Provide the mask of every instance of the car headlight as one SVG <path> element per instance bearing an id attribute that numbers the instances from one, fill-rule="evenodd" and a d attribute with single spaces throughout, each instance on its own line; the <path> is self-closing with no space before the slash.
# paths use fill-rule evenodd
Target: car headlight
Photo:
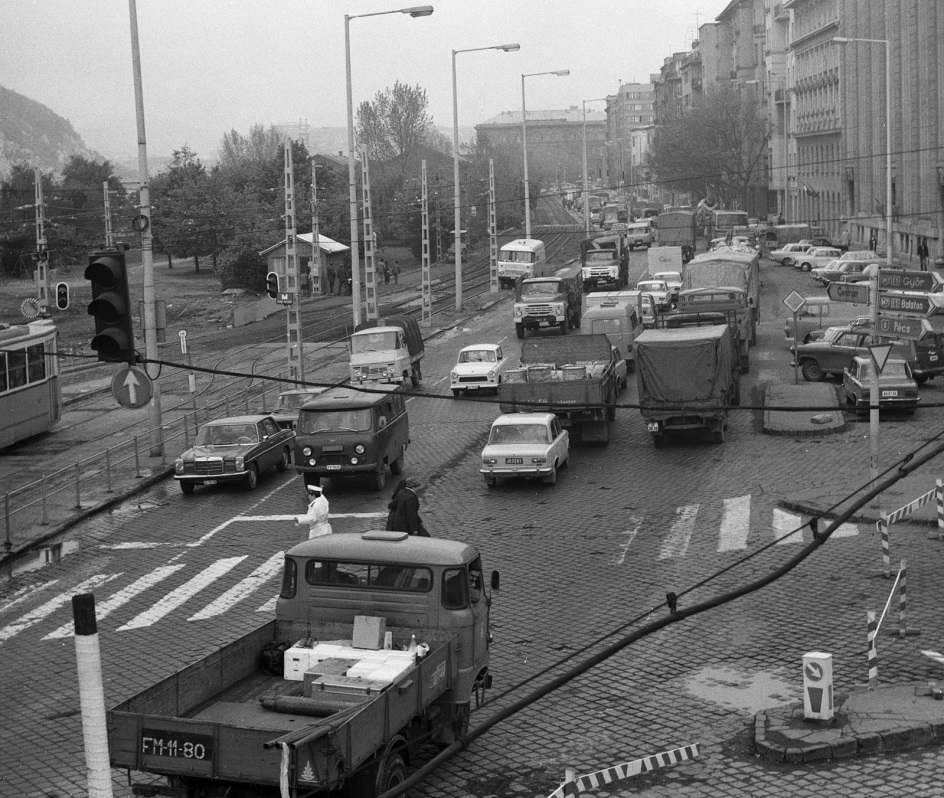
<path id="1" fill-rule="evenodd" d="M 458 380 L 458 374 L 456 371 L 452 371 L 450 375 L 450 378 L 452 382 L 457 382 Z"/>
<path id="2" fill-rule="evenodd" d="M 312 456 L 312 449 L 310 446 L 307 446 L 303 447 L 302 452 L 303 456 L 308 457 Z"/>
<path id="3" fill-rule="evenodd" d="M 315 466 L 317 461 L 316 460 L 315 458 L 312 458 L 308 460 L 308 465 L 311 466 Z"/>
<path id="4" fill-rule="evenodd" d="M 355 446 L 355 451 L 358 455 L 362 455 L 364 453 L 365 449 L 365 447 L 361 444 L 359 444 Z"/>
<path id="5" fill-rule="evenodd" d="M 530 461 L 534 464 L 545 464 L 546 462 L 546 457 L 532 457 Z"/>
<path id="6" fill-rule="evenodd" d="M 496 377 L 496 371 L 493 369 L 488 372 L 487 377 L 488 381 L 494 381 Z"/>
<path id="7" fill-rule="evenodd" d="M 175 459 L 175 474 L 182 474 L 184 471 L 184 461 L 180 458 Z"/>
<path id="8" fill-rule="evenodd" d="M 564 312 L 564 307 L 562 303 L 560 303 L 555 305 L 555 313 L 558 315 L 562 315 Z"/>
<path id="9" fill-rule="evenodd" d="M 483 462 L 484 465 L 493 465 L 497 464 L 497 459 L 495 458 L 483 458 L 482 462 Z"/>
<path id="10" fill-rule="evenodd" d="M 240 471 L 244 470 L 244 457 L 241 455 L 235 458 L 235 470 Z"/>
<path id="11" fill-rule="evenodd" d="M 352 466 L 353 465 L 357 465 L 359 461 L 360 460 L 356 457 L 351 457 L 350 461 Z"/>

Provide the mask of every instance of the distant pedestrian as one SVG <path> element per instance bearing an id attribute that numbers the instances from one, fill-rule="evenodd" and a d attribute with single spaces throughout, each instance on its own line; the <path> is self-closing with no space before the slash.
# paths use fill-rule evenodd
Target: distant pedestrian
<path id="1" fill-rule="evenodd" d="M 877 237 L 877 233 L 874 229 L 870 231 L 869 246 L 869 250 L 876 253 L 878 240 Z"/>
<path id="2" fill-rule="evenodd" d="M 430 537 L 419 514 L 419 500 L 415 490 L 419 483 L 412 479 L 401 479 L 394 491 L 388 504 L 389 513 L 386 524 L 386 529 L 392 531 L 401 531 L 411 535 Z"/>
<path id="3" fill-rule="evenodd" d="M 929 250 L 926 237 L 921 237 L 918 244 L 917 253 L 919 257 L 920 267 L 922 271 L 927 270 L 929 258 Z"/>
<path id="4" fill-rule="evenodd" d="M 329 504 L 323 493 L 323 489 L 318 485 L 311 484 L 307 486 L 309 501 L 307 513 L 302 516 L 297 516 L 295 521 L 296 527 L 306 522 L 309 526 L 309 539 L 332 533 L 332 528 L 328 521 L 329 509 Z"/>
<path id="5" fill-rule="evenodd" d="M 329 263 L 327 267 L 328 294 L 334 294 L 334 287 L 337 275 L 336 269 L 332 263 Z"/>
<path id="6" fill-rule="evenodd" d="M 401 269 L 400 268 L 399 261 L 395 259 L 393 267 L 393 273 L 395 284 L 398 284 L 398 280 L 400 273 Z"/>
<path id="7" fill-rule="evenodd" d="M 380 272 L 385 284 L 389 284 L 390 275 L 390 271 L 387 262 L 384 260 L 380 260 Z"/>
<path id="8" fill-rule="evenodd" d="M 339 284 L 338 287 L 338 295 L 344 295 L 346 287 L 348 286 L 349 274 L 348 270 L 344 264 L 338 267 L 336 276 Z"/>

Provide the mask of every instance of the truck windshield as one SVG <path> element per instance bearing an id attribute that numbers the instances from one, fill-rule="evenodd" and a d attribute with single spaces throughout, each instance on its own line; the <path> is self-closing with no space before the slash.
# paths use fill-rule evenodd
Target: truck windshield
<path id="1" fill-rule="evenodd" d="M 495 445 L 526 443 L 534 443 L 545 444 L 549 442 L 547 428 L 542 424 L 516 424 L 514 425 L 498 425 L 492 428 L 488 443 Z"/>
<path id="2" fill-rule="evenodd" d="M 528 296 L 545 295 L 551 293 L 561 293 L 561 287 L 559 283 L 555 281 L 539 281 L 541 282 L 524 283 L 522 287 L 522 296 Z"/>
<path id="3" fill-rule="evenodd" d="M 615 258 L 615 250 L 591 250 L 587 252 L 586 261 L 588 263 L 611 263 Z"/>
<path id="4" fill-rule="evenodd" d="M 372 423 L 372 413 L 370 407 L 346 410 L 318 410 L 300 411 L 298 425 L 298 434 L 306 434 L 325 432 L 348 431 L 370 431 Z"/>
<path id="5" fill-rule="evenodd" d="M 392 330 L 383 332 L 357 333 L 351 337 L 352 352 L 356 354 L 362 354 L 376 352 L 393 350 L 397 348 L 398 336 L 398 332 Z"/>
<path id="6" fill-rule="evenodd" d="M 404 564 L 372 562 L 368 563 L 320 560 L 309 560 L 305 567 L 305 580 L 310 585 L 328 585 L 341 588 L 365 588 L 420 593 L 430 591 L 432 584 L 432 572 L 428 568 Z"/>

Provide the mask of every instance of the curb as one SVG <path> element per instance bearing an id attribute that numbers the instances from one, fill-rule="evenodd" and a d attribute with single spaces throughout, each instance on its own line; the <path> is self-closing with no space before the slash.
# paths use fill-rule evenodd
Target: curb
<path id="1" fill-rule="evenodd" d="M 785 509 L 801 514 L 832 519 L 837 518 L 840 513 L 831 510 L 827 512 L 822 506 L 818 506 L 799 500 L 780 500 L 777 504 Z M 878 515 L 874 515 L 858 513 L 849 517 L 846 522 L 873 525 L 883 519 Z M 939 522 L 935 519 L 924 519 L 910 515 L 906 523 L 916 525 L 937 528 Z"/>

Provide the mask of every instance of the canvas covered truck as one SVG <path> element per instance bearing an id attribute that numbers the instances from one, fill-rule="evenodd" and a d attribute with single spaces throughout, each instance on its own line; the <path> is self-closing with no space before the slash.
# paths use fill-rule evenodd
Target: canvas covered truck
<path id="1" fill-rule="evenodd" d="M 760 319 L 760 295 L 759 254 L 755 251 L 744 251 L 727 248 L 700 254 L 686 264 L 683 273 L 683 289 L 713 288 L 720 287 L 739 289 L 744 292 L 747 308 L 745 312 L 748 318 L 743 328 L 749 346 L 756 344 L 756 329 Z"/>
<path id="2" fill-rule="evenodd" d="M 609 443 L 609 423 L 616 418 L 615 402 L 618 392 L 617 356 L 607 334 L 583 334 L 575 336 L 530 338 L 522 344 L 521 368 L 508 371 L 498 390 L 501 413 L 526 412 L 548 412 L 556 414 L 563 427 L 584 442 Z"/>
<path id="3" fill-rule="evenodd" d="M 694 257 L 696 244 L 696 219 L 694 211 L 669 211 L 658 214 L 655 232 L 656 245 L 660 247 L 681 247 L 683 262 L 687 262 Z"/>
<path id="4" fill-rule="evenodd" d="M 472 702 L 481 700 L 489 683 L 489 610 L 491 595 L 483 581 L 481 556 L 473 547 L 460 542 L 393 532 L 327 534 L 298 544 L 286 552 L 275 618 L 112 708 L 107 718 L 111 766 L 127 769 L 134 794 L 175 798 L 306 797 L 344 789 L 343 795 L 371 798 L 405 781 L 405 764 L 428 739 L 444 747 L 466 731 Z M 150 775 L 145 783 L 135 784 L 131 770 Z M 498 575 L 493 571 L 490 588 L 498 589 Z"/>
<path id="5" fill-rule="evenodd" d="M 408 316 L 390 316 L 363 322 L 357 326 L 350 340 L 350 380 L 354 385 L 372 382 L 411 384 L 416 388 L 422 379 L 421 362 L 426 348 L 417 320 Z"/>
<path id="6" fill-rule="evenodd" d="M 607 287 L 616 290 L 625 287 L 628 282 L 628 252 L 623 235 L 619 233 L 610 235 L 596 236 L 580 243 L 580 256 L 583 284 L 583 291 L 587 293 L 595 289 Z"/>
<path id="7" fill-rule="evenodd" d="M 656 447 L 663 446 L 666 434 L 707 431 L 714 443 L 724 443 L 729 407 L 740 403 L 740 389 L 733 337 L 728 325 L 722 323 L 708 326 L 683 326 L 647 330 L 636 340 L 636 367 L 638 398 L 642 415 Z"/>
<path id="8" fill-rule="evenodd" d="M 523 339 L 527 330 L 536 330 L 545 326 L 558 327 L 564 336 L 572 328 L 580 328 L 583 291 L 582 271 L 578 262 L 559 269 L 550 275 L 519 280 L 516 284 L 516 300 L 513 307 L 513 315 L 517 338 Z"/>

